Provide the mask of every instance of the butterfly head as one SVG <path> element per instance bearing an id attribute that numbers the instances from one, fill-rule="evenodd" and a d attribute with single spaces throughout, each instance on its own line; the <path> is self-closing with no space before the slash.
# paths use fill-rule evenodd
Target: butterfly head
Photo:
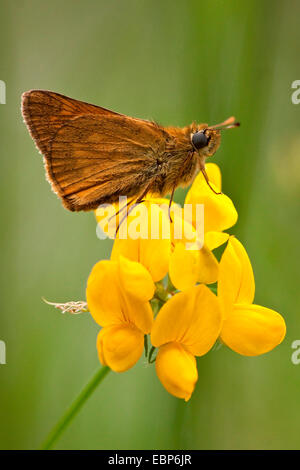
<path id="1" fill-rule="evenodd" d="M 208 128 L 206 128 L 196 132 L 191 135 L 191 142 L 194 149 L 203 157 L 207 157 L 212 156 L 216 152 L 220 145 L 221 137 L 220 131 L 216 130 L 212 130 Z"/>
<path id="2" fill-rule="evenodd" d="M 237 127 L 240 125 L 237 121 L 236 123 L 234 117 L 230 117 L 225 121 L 217 125 L 212 126 L 202 125 L 198 126 L 197 130 L 191 134 L 191 142 L 193 147 L 199 154 L 203 158 L 209 157 L 213 155 L 218 149 L 220 145 L 221 137 L 221 130 Z"/>

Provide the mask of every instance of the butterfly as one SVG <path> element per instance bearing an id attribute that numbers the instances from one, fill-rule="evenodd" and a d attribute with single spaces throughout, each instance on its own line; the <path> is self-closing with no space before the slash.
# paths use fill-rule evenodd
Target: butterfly
<path id="1" fill-rule="evenodd" d="M 152 121 L 130 117 L 95 105 L 73 99 L 55 92 L 40 90 L 32 90 L 22 94 L 22 114 L 28 129 L 38 149 L 44 157 L 46 174 L 54 192 L 58 195 L 65 207 L 72 211 L 86 211 L 96 209 L 99 205 L 118 202 L 120 196 L 126 196 L 136 203 L 140 202 L 149 194 L 156 196 L 171 194 L 170 205 L 173 199 L 175 189 L 180 185 L 184 186 L 190 184 L 198 172 L 202 172 L 207 183 L 214 193 L 205 170 L 205 160 L 216 152 L 219 147 L 221 138 L 221 130 L 240 126 L 232 116 L 218 125 L 199 124 L 193 123 L 185 127 L 164 127 Z"/>

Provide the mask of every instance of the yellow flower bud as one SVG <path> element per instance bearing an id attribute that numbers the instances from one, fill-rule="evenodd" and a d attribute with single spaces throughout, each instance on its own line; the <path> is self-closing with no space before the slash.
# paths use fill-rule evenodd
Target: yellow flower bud
<path id="1" fill-rule="evenodd" d="M 177 397 L 188 401 L 193 393 L 198 376 L 195 357 L 180 344 L 175 342 L 171 342 L 160 347 L 156 359 L 156 372 L 161 382 L 168 392 Z"/>

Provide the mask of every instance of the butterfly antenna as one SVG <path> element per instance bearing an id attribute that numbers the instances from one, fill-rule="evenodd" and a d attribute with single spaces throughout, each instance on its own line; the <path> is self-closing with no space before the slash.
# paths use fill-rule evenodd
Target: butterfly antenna
<path id="1" fill-rule="evenodd" d="M 239 122 L 235 122 L 235 117 L 232 116 L 230 117 L 221 123 L 211 126 L 208 127 L 208 129 L 215 130 L 219 129 L 220 130 L 228 129 L 237 127 L 241 126 Z"/>

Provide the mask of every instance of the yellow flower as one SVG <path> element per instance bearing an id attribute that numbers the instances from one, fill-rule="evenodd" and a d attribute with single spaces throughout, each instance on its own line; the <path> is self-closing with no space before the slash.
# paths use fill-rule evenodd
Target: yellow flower
<path id="1" fill-rule="evenodd" d="M 198 283 L 210 284 L 216 282 L 218 277 L 218 262 L 211 250 L 205 245 L 199 248 L 199 241 L 196 236 L 194 242 L 188 249 L 185 243 L 179 241 L 176 242 L 170 257 L 169 274 L 172 284 L 179 290 L 183 291 L 188 289 Z"/>
<path id="2" fill-rule="evenodd" d="M 213 250 L 227 241 L 229 235 L 222 231 L 234 225 L 237 220 L 237 212 L 230 198 L 223 194 L 215 194 L 207 184 L 201 171 L 195 179 L 185 199 L 185 204 L 192 204 L 192 218 L 191 222 L 194 227 L 195 238 L 194 239 L 195 249 L 188 248 L 184 240 L 178 241 L 175 245 L 170 261 L 169 275 L 172 282 L 175 287 L 180 290 L 185 290 L 198 282 L 208 284 L 216 282 L 218 278 L 218 262 L 211 250 Z M 210 163 L 206 165 L 206 169 L 211 185 L 216 192 L 220 192 L 221 188 L 221 175 L 219 167 L 216 164 Z M 199 236 L 196 232 L 196 204 L 204 204 L 204 243 L 202 242 L 203 247 L 199 250 L 197 243 L 201 242 Z"/>
<path id="3" fill-rule="evenodd" d="M 120 256 L 118 261 L 110 261 L 106 260 L 100 261 L 94 266 L 88 279 L 86 293 L 87 301 L 90 313 L 96 322 L 103 327 L 98 335 L 97 342 L 98 355 L 101 363 L 108 366 L 116 372 L 122 372 L 127 370 L 135 364 L 143 353 L 144 343 L 144 335 L 150 333 L 153 321 L 153 315 L 149 300 L 153 297 L 155 286 L 149 272 L 140 264 Z"/>
<path id="4" fill-rule="evenodd" d="M 105 233 L 115 234 L 116 228 L 121 220 L 118 233 L 115 239 L 111 255 L 111 260 L 117 261 L 120 255 L 122 255 L 133 261 L 141 263 L 149 272 L 154 282 L 157 282 L 164 278 L 168 271 L 171 248 L 169 217 L 160 207 L 160 203 L 169 204 L 169 200 L 154 198 L 147 196 L 145 201 L 131 210 L 126 220 L 121 221 L 126 213 L 125 209 L 120 213 L 113 222 L 113 227 L 108 228 L 107 219 L 101 211 L 101 216 L 96 210 L 96 218 Z M 115 212 L 119 211 L 119 206 L 115 205 Z"/>
<path id="5" fill-rule="evenodd" d="M 235 224 L 237 217 L 237 213 L 231 200 L 223 194 L 215 194 L 204 179 L 202 173 L 199 173 L 187 195 L 185 204 L 192 204 L 192 210 L 189 221 L 185 212 L 174 202 L 171 207 L 171 216 L 173 221 L 170 225 L 169 212 L 169 200 L 147 196 L 145 202 L 138 205 L 132 210 L 126 220 L 121 223 L 111 254 L 111 259 L 116 260 L 122 255 L 145 266 L 151 275 L 154 282 L 160 281 L 168 272 L 172 283 L 177 289 L 183 291 L 199 283 L 211 284 L 217 281 L 218 275 L 218 262 L 211 250 L 226 242 L 229 236 L 221 231 Z M 218 166 L 214 164 L 206 164 L 207 172 L 212 185 L 217 192 L 221 187 L 221 175 Z M 205 240 L 196 230 L 196 204 L 204 204 L 204 232 Z M 107 220 L 101 209 L 101 213 L 96 211 L 96 219 L 106 231 L 113 234 L 125 211 L 117 216 L 113 226 L 109 230 Z M 116 205 L 112 212 L 117 212 L 121 208 Z M 133 237 L 132 227 L 138 235 Z M 155 230 L 155 238 L 152 234 L 153 226 Z"/>
<path id="6" fill-rule="evenodd" d="M 116 260 L 121 255 L 140 263 L 148 270 L 154 282 L 157 282 L 164 278 L 168 271 L 171 251 L 171 247 L 169 218 L 165 212 L 161 210 L 160 203 L 168 204 L 168 201 L 148 197 L 145 202 L 138 205 L 129 215 L 127 219 L 127 237 L 121 238 L 119 232 L 116 238 L 113 247 L 111 255 L 111 260 Z M 133 238 L 130 230 L 137 219 L 141 220 L 140 225 L 144 227 L 144 234 L 142 231 L 138 238 Z"/>
<path id="7" fill-rule="evenodd" d="M 221 232 L 231 227 L 236 223 L 238 216 L 237 212 L 230 198 L 223 193 L 219 194 L 214 193 L 211 188 L 207 185 L 202 173 L 200 172 L 195 179 L 190 189 L 187 194 L 185 201 L 186 204 L 191 204 L 194 206 L 197 204 L 204 204 L 204 222 L 205 240 L 211 250 L 222 244 L 227 240 L 228 235 Z M 221 191 L 221 173 L 219 167 L 215 164 L 209 162 L 206 166 L 206 170 L 211 186 L 217 193 Z M 193 223 L 195 223 L 195 215 L 193 218 Z"/>
<path id="8" fill-rule="evenodd" d="M 202 356 L 210 350 L 219 335 L 222 321 L 221 314 L 217 297 L 204 285 L 198 285 L 175 295 L 163 305 L 154 322 L 151 334 L 151 341 L 154 347 L 159 348 L 156 359 L 156 371 L 161 382 L 168 392 L 177 397 L 189 400 L 194 389 L 198 376 L 195 356 Z"/>
<path id="9" fill-rule="evenodd" d="M 284 320 L 280 314 L 268 308 L 253 304 L 255 288 L 254 277 L 250 261 L 244 248 L 240 242 L 235 238 L 231 236 L 221 259 L 220 265 L 218 285 L 218 296 L 224 319 L 221 335 L 221 340 L 229 347 L 238 353 L 248 356 L 254 356 L 266 353 L 282 342 L 286 332 L 286 328 Z"/>

